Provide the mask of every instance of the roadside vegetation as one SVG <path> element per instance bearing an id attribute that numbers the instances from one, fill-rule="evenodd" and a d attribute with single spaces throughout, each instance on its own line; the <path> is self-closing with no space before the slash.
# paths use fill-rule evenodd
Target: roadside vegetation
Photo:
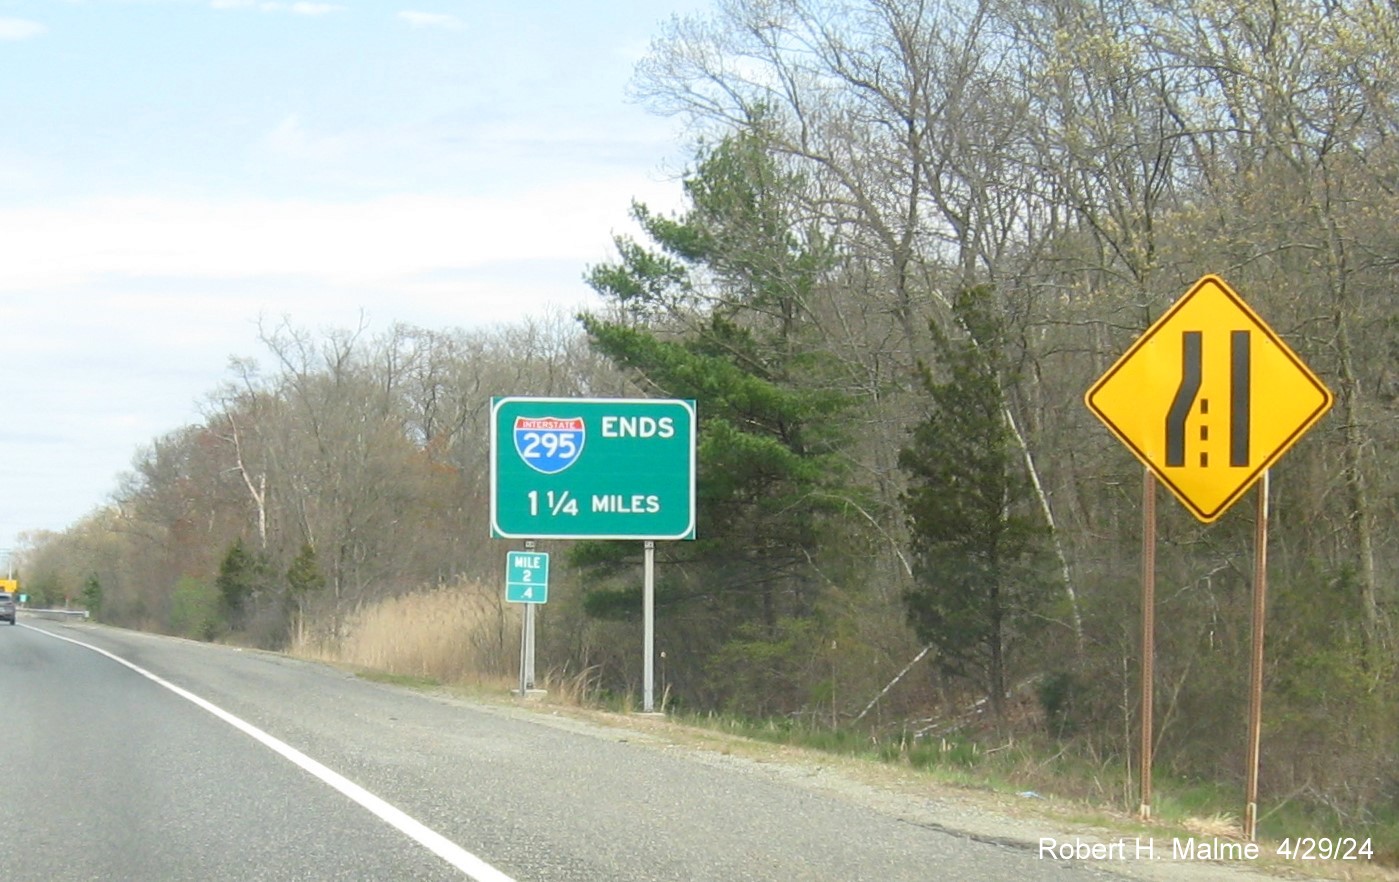
<path id="1" fill-rule="evenodd" d="M 657 685 L 674 717 L 1004 781 L 1018 790 L 1062 792 L 1133 810 L 1138 726 L 1141 467 L 1083 406 L 1082 395 L 1133 339 L 1206 272 L 1222 274 L 1335 392 L 1335 408 L 1273 469 L 1261 812 L 1265 835 L 1369 835 L 1392 862 L 1399 835 L 1399 355 L 1399 10 L 1367 0 L 1181 3 L 731 0 L 701 19 L 670 22 L 637 72 L 637 97 L 689 124 L 696 148 L 677 213 L 635 205 L 636 234 L 617 238 L 614 258 L 579 272 L 599 298 L 594 311 L 493 328 L 306 331 L 287 321 L 262 327 L 262 356 L 232 360 L 227 384 L 209 392 L 204 420 L 154 440 L 104 507 L 63 533 L 28 536 L 20 576 L 36 603 L 84 604 L 110 623 L 313 654 L 442 682 L 509 683 L 518 665 L 518 624 L 500 596 L 505 545 L 488 537 L 489 402 L 492 395 L 692 397 L 699 410 L 698 539 L 657 548 Z M 1157 797 L 1161 809 L 1237 818 L 1244 771 L 1253 511 L 1245 504 L 1205 527 L 1163 494 L 1158 518 L 1155 700 Z M 591 705 L 626 707 L 641 691 L 640 543 L 540 543 L 557 560 L 539 623 L 538 666 L 551 686 Z"/>

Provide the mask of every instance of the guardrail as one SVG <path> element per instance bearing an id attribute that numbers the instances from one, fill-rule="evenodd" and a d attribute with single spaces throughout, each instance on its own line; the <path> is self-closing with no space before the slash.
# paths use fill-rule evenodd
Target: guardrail
<path id="1" fill-rule="evenodd" d="M 88 610 L 57 609 L 38 609 L 27 607 L 21 607 L 19 611 L 29 615 L 47 619 L 66 620 L 77 618 L 86 619 L 90 617 Z"/>

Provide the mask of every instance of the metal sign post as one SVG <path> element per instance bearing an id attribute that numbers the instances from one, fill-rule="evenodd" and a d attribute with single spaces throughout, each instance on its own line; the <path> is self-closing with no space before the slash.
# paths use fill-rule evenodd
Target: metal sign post
<path id="1" fill-rule="evenodd" d="M 1141 649 L 1142 654 L 1141 693 L 1140 790 L 1139 816 L 1144 821 L 1151 818 L 1152 771 L 1154 748 L 1154 603 L 1156 524 L 1156 480 L 1150 469 L 1144 469 L 1143 498 Z"/>
<path id="2" fill-rule="evenodd" d="M 643 713 L 654 713 L 654 541 L 647 539 L 644 543 L 643 584 L 643 614 L 644 670 Z"/>
<path id="3" fill-rule="evenodd" d="M 506 570 L 506 598 L 507 602 L 524 604 L 522 627 L 519 695 L 526 696 L 535 686 L 535 607 L 547 601 L 548 587 L 548 553 L 536 553 L 536 540 L 525 540 L 523 552 L 508 552 Z"/>
<path id="4" fill-rule="evenodd" d="M 1264 631 L 1266 612 L 1266 581 L 1269 474 L 1266 470 L 1258 484 L 1255 535 L 1254 573 L 1252 612 L 1252 650 L 1250 670 L 1250 693 L 1244 833 L 1249 842 L 1256 839 L 1258 776 L 1261 746 L 1264 648 Z"/>
<path id="5" fill-rule="evenodd" d="M 520 666 L 520 676 L 518 694 L 522 697 L 527 696 L 534 686 L 534 604 L 525 606 L 522 618 L 522 628 Z"/>

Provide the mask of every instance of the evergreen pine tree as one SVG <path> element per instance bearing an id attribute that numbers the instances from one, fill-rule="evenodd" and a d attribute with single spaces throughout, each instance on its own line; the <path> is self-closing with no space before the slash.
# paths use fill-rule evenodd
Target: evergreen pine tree
<path id="1" fill-rule="evenodd" d="M 999 715 L 1007 692 L 1008 651 L 1033 625 L 1036 612 L 1044 606 L 1051 583 L 1046 570 L 1047 532 L 1033 514 L 1031 488 L 1021 467 L 1005 417 L 1003 392 L 1011 376 L 1005 357 L 1004 329 L 987 287 L 961 291 L 952 309 L 960 332 L 954 337 L 935 324 L 931 327 L 939 371 L 922 365 L 923 385 L 929 398 L 927 415 L 913 428 L 911 443 L 900 451 L 899 464 L 910 480 L 904 498 L 914 549 L 914 583 L 904 597 L 909 620 L 922 640 L 938 649 L 941 666 L 950 674 L 973 677 L 986 692 Z"/>

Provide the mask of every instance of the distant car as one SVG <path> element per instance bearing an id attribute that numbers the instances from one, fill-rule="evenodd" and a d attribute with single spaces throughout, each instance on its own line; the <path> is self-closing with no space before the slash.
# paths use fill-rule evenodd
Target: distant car
<path id="1" fill-rule="evenodd" d="M 12 625 L 16 625 L 16 606 L 12 594 L 3 592 L 0 592 L 0 620 L 6 620 Z"/>

